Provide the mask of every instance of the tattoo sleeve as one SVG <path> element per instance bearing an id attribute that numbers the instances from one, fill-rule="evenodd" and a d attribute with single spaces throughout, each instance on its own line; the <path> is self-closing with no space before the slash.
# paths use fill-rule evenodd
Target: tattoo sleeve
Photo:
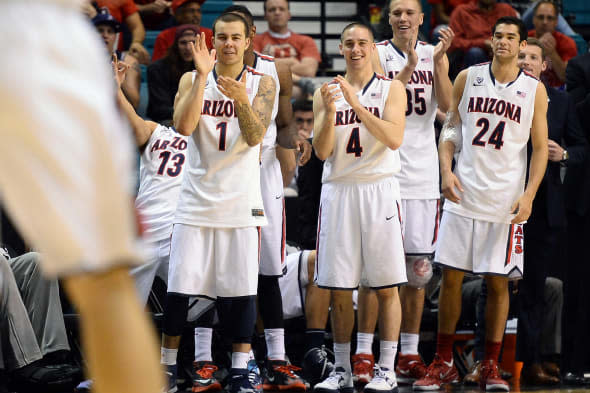
<path id="1" fill-rule="evenodd" d="M 275 83 L 271 76 L 264 76 L 261 79 L 256 97 L 254 98 L 252 106 L 248 103 L 243 104 L 235 103 L 235 107 L 241 132 L 249 146 L 254 146 L 262 142 L 265 133 L 269 125 L 274 103 L 275 89 Z"/>

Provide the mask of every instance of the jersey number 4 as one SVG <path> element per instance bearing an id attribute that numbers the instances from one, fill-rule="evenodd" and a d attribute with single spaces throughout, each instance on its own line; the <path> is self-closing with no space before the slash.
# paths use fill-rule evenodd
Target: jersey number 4
<path id="1" fill-rule="evenodd" d="M 500 150 L 504 144 L 503 137 L 505 125 L 505 121 L 500 121 L 487 140 L 487 144 L 494 145 L 495 150 Z M 489 129 L 490 124 L 488 118 L 481 118 L 476 122 L 476 126 L 481 127 L 481 129 L 475 136 L 472 141 L 472 145 L 476 146 L 485 147 L 486 143 L 483 139 L 485 135 Z"/>
<path id="2" fill-rule="evenodd" d="M 162 161 L 157 172 L 158 175 L 164 175 L 164 173 L 171 177 L 176 177 L 181 173 L 183 165 L 185 161 L 185 155 L 182 153 L 178 153 L 171 157 L 171 152 L 167 151 L 160 152 L 159 158 L 163 160 Z M 170 160 L 171 166 L 166 169 L 167 165 Z"/>
<path id="3" fill-rule="evenodd" d="M 356 127 L 352 129 L 351 134 L 348 141 L 346 149 L 346 153 L 355 155 L 355 157 L 361 157 L 363 149 L 360 143 L 359 128 L 360 127 Z"/>

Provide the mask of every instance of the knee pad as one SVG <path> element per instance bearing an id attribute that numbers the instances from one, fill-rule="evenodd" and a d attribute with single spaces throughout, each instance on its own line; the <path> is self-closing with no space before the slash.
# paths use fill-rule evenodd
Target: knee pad
<path id="1" fill-rule="evenodd" d="M 282 300 L 278 277 L 259 276 L 258 287 L 258 304 L 261 317 L 265 328 L 284 328 L 283 313 Z"/>
<path id="2" fill-rule="evenodd" d="M 432 267 L 432 261 L 430 255 L 418 255 L 416 256 L 406 256 L 406 270 L 408 281 L 408 285 L 411 287 L 420 289 L 425 287 L 430 280 L 433 274 Z"/>
<path id="3" fill-rule="evenodd" d="M 187 316 L 189 299 L 188 297 L 175 294 L 167 293 L 166 299 L 163 330 L 165 335 L 172 336 L 178 336 L 182 335 Z"/>

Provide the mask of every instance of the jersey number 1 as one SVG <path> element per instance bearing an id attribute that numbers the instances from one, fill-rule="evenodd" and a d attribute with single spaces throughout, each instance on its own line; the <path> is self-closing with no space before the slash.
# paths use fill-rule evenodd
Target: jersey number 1
<path id="1" fill-rule="evenodd" d="M 360 143 L 359 128 L 360 127 L 356 127 L 352 129 L 346 149 L 347 154 L 354 154 L 356 158 L 357 157 L 361 157 L 363 149 Z"/>
<path id="2" fill-rule="evenodd" d="M 222 123 L 218 123 L 216 127 L 219 131 L 219 150 L 221 151 L 225 151 L 226 149 L 226 140 L 227 122 L 220 122 Z"/>

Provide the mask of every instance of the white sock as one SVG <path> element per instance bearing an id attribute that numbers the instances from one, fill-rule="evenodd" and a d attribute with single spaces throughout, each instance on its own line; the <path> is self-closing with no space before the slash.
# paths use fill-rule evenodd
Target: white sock
<path id="1" fill-rule="evenodd" d="M 161 347 L 161 359 L 160 363 L 164 365 L 175 365 L 178 352 L 178 349 L 171 349 L 163 347 Z"/>
<path id="2" fill-rule="evenodd" d="M 417 355 L 418 353 L 419 334 L 405 333 L 402 332 L 400 335 L 401 353 L 404 354 L 408 354 Z"/>
<path id="3" fill-rule="evenodd" d="M 380 340 L 380 353 L 379 366 L 387 369 L 391 371 L 394 370 L 394 360 L 396 355 L 398 342 L 392 341 L 388 341 Z"/>
<path id="4" fill-rule="evenodd" d="M 267 346 L 267 355 L 268 359 L 275 360 L 285 360 L 284 332 L 284 329 L 280 328 L 276 328 L 274 329 L 264 329 L 265 339 Z"/>
<path id="5" fill-rule="evenodd" d="M 254 360 L 255 358 L 254 354 L 252 349 L 251 348 L 248 354 L 248 358 L 249 362 L 250 360 Z"/>
<path id="6" fill-rule="evenodd" d="M 247 369 L 247 365 L 249 358 L 249 352 L 233 352 L 232 355 L 232 366 L 230 367 L 237 369 Z"/>
<path id="7" fill-rule="evenodd" d="M 212 328 L 208 328 L 196 327 L 195 330 L 195 361 L 207 361 L 212 362 L 212 355 L 211 351 L 212 339 Z"/>
<path id="8" fill-rule="evenodd" d="M 351 372 L 350 351 L 350 342 L 344 343 L 338 343 L 334 342 L 335 367 L 341 367 L 345 369 L 349 373 Z"/>
<path id="9" fill-rule="evenodd" d="M 373 336 L 375 336 L 371 333 L 364 333 L 358 332 L 357 335 L 357 341 L 356 354 L 372 354 L 372 350 Z"/>

